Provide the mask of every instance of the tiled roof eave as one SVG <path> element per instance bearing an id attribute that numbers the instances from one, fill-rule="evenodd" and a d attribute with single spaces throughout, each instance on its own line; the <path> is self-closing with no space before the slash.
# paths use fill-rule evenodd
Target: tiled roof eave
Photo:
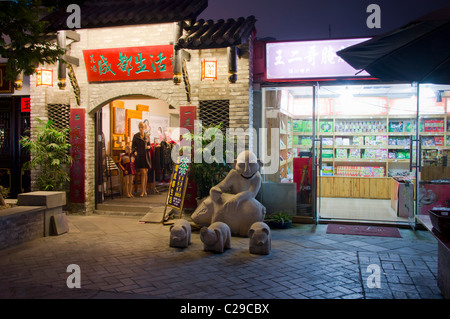
<path id="1" fill-rule="evenodd" d="M 251 16 L 247 18 L 229 19 L 225 21 L 222 19 L 213 23 L 211 20 L 198 20 L 194 25 L 185 28 L 185 31 L 182 37 L 177 41 L 176 48 L 181 49 L 205 49 L 224 48 L 232 46 L 244 44 L 250 36 L 254 30 L 256 21 L 255 17 Z"/>

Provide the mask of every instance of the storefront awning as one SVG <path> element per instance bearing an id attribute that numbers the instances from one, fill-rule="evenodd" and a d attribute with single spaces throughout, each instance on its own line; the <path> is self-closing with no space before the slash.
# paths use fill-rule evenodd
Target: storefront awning
<path id="1" fill-rule="evenodd" d="M 253 16 L 246 17 L 248 18 L 241 17 L 237 19 L 229 19 L 225 20 L 221 19 L 217 21 L 200 19 L 191 26 L 189 27 L 184 26 L 184 32 L 175 46 L 179 49 L 203 49 L 224 48 L 245 43 L 248 38 L 255 29 L 256 18 Z"/>

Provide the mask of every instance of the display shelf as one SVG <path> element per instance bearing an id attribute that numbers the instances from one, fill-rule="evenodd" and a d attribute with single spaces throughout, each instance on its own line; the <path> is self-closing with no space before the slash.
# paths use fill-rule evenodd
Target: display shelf
<path id="1" fill-rule="evenodd" d="M 353 162 L 362 163 L 384 163 L 388 160 L 384 159 L 347 159 L 335 158 L 334 161 L 336 163 L 349 163 Z"/>
<path id="2" fill-rule="evenodd" d="M 323 150 L 330 150 L 335 154 L 337 149 L 343 152 L 347 150 L 347 156 L 356 156 L 356 158 L 339 158 L 335 156 L 321 159 L 328 167 L 332 167 L 335 174 L 335 168 L 340 165 L 355 166 L 363 166 L 372 165 L 385 167 L 386 178 L 389 171 L 407 171 L 410 163 L 410 138 L 416 138 L 416 127 L 420 130 L 419 134 L 422 139 L 421 150 L 426 151 L 436 151 L 440 154 L 450 149 L 450 114 L 438 114 L 432 113 L 420 116 L 417 126 L 416 115 L 413 111 L 411 114 L 391 114 L 368 116 L 329 115 L 320 118 L 316 127 L 316 136 L 331 139 L 327 145 L 322 145 Z M 311 116 L 297 117 L 294 121 L 295 131 L 293 135 L 308 137 L 313 137 Z M 387 152 L 386 156 L 382 153 L 383 158 L 359 158 L 368 150 L 373 150 L 379 152 Z M 333 132 L 320 132 L 320 124 L 329 122 Z M 303 145 L 299 143 L 292 146 L 298 149 L 308 149 L 312 145 Z M 425 165 L 432 163 L 434 159 L 429 160 L 422 157 Z M 336 138 L 347 139 L 345 146 L 342 141 L 336 142 Z M 296 119 L 300 121 L 302 125 L 295 124 Z M 413 150 L 416 151 L 416 143 L 413 143 Z M 301 130 L 307 127 L 308 131 Z"/>
<path id="3" fill-rule="evenodd" d="M 377 132 L 373 133 L 369 132 L 334 132 L 333 135 L 338 136 L 342 136 L 340 135 L 347 136 L 382 136 L 390 134 L 387 132 Z M 319 135 L 321 135 L 320 133 Z"/>
<path id="4" fill-rule="evenodd" d="M 334 148 L 339 149 L 372 149 L 370 148 L 377 149 L 385 149 L 390 148 L 390 146 L 386 144 L 387 145 L 338 145 L 334 146 Z"/>

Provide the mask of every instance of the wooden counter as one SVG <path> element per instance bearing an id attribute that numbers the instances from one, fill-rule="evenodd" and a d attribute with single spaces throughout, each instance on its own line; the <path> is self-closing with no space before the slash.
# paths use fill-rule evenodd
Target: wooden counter
<path id="1" fill-rule="evenodd" d="M 321 179 L 320 192 L 320 196 L 325 197 L 335 197 L 358 198 L 381 199 L 391 199 L 391 190 L 392 178 L 388 177 L 373 178 L 365 177 L 354 177 L 332 176 L 322 176 Z"/>

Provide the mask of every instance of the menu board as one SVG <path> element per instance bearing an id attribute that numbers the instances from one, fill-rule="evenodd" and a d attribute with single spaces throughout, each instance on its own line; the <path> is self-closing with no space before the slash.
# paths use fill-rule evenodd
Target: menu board
<path id="1" fill-rule="evenodd" d="M 166 205 L 176 209 L 182 210 L 187 187 L 188 183 L 189 159 L 186 157 L 179 157 L 174 167 L 169 187 L 167 200 Z"/>

